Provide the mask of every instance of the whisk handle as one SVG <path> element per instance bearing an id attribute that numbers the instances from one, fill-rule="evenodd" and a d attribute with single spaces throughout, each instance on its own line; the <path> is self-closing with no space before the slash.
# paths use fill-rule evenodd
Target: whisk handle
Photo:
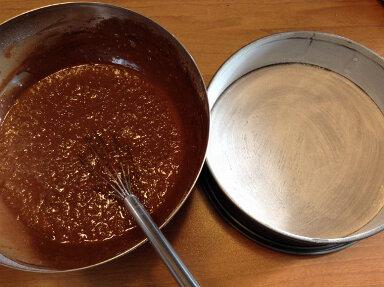
<path id="1" fill-rule="evenodd" d="M 186 266 L 179 257 L 176 252 L 160 230 L 156 224 L 143 206 L 135 195 L 129 195 L 124 198 L 124 202 L 139 226 L 141 227 L 150 242 L 180 286 L 193 287 L 200 286 Z"/>

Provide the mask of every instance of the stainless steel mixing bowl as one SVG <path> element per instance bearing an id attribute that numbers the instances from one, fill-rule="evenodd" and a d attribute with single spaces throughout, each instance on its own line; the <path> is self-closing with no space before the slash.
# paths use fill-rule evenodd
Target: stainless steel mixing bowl
<path id="1" fill-rule="evenodd" d="M 41 52 L 45 49 L 49 50 L 51 45 L 55 45 L 55 41 L 63 35 L 76 35 L 94 27 L 106 20 L 112 19 L 138 27 L 144 32 L 135 35 L 140 41 L 140 37 L 153 37 L 163 44 L 164 53 L 171 56 L 189 78 L 190 85 L 195 91 L 194 96 L 195 108 L 190 105 L 182 109 L 188 113 L 194 113 L 201 123 L 195 127 L 198 138 L 195 143 L 190 145 L 188 153 L 192 155 L 191 164 L 186 166 L 190 175 L 188 188 L 183 192 L 175 197 L 166 207 L 166 215 L 157 223 L 162 226 L 166 225 L 184 203 L 191 191 L 203 165 L 208 138 L 209 126 L 209 110 L 205 87 L 200 73 L 193 59 L 183 46 L 168 32 L 159 25 L 147 18 L 129 10 L 111 5 L 96 3 L 66 3 L 45 7 L 22 14 L 0 25 L 0 124 L 15 99 L 15 91 L 26 86 L 33 81 L 35 76 L 27 69 L 20 68 L 31 55 L 39 55 L 41 65 L 45 65 L 46 60 Z M 0 209 L 0 254 L 0 264 L 11 267 L 28 271 L 47 272 L 67 271 L 70 267 L 59 267 L 51 266 L 35 252 L 30 244 L 31 240 L 20 222 L 13 217 L 7 207 L 2 203 Z M 106 262 L 131 251 L 145 242 L 142 234 L 140 239 L 133 241 L 130 247 L 111 258 L 105 258 L 97 262 L 93 262 L 87 266 L 80 265 L 73 268 L 77 269 L 85 268 Z M 114 64 L 129 65 L 135 65 L 122 58 L 109 57 Z M 108 37 L 116 37 L 116 32 L 112 32 L 102 36 L 107 38 L 104 44 L 113 48 L 113 40 L 108 41 Z M 101 54 L 108 56 L 108 48 Z M 56 47 L 59 54 L 61 47 Z M 132 41 L 132 49 L 134 49 L 134 41 Z M 55 58 L 51 60 L 55 65 Z M 70 42 L 71 37 L 67 37 Z M 95 249 L 95 253 L 99 252 Z"/>

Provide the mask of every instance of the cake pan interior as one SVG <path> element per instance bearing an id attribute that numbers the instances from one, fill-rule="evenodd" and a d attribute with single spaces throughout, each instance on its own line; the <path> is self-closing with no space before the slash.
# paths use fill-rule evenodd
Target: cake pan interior
<path id="1" fill-rule="evenodd" d="M 256 222 L 273 231 L 296 240 L 318 244 L 351 242 L 377 233 L 383 226 L 384 178 L 381 173 L 384 159 L 383 81 L 384 71 L 382 58 L 366 48 L 339 36 L 310 32 L 291 32 L 267 37 L 249 44 L 231 57 L 220 69 L 211 82 L 208 92 L 212 114 L 211 134 L 207 158 L 207 165 L 218 185 L 231 202 Z"/>

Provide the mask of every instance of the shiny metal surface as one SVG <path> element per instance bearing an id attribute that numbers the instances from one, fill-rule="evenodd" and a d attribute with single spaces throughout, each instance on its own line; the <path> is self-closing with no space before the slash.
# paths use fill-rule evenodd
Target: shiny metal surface
<path id="1" fill-rule="evenodd" d="M 336 252 L 355 244 L 355 242 L 328 244 L 313 244 L 309 243 L 305 244 L 284 236 L 262 226 L 255 221 L 234 205 L 223 193 L 218 186 L 207 167 L 204 167 L 202 173 L 202 181 L 205 193 L 216 210 L 226 222 L 249 239 L 260 245 L 275 251 L 291 254 L 304 256 L 321 255 Z"/>
<path id="2" fill-rule="evenodd" d="M 251 43 L 233 55 L 219 70 L 209 85 L 208 94 L 212 112 L 211 133 L 207 157 L 208 167 L 220 187 L 232 203 L 257 223 L 282 236 L 307 244 L 329 244 L 353 242 L 377 233 L 384 228 L 384 195 L 382 170 L 384 166 L 384 121 L 382 113 L 384 106 L 384 81 L 384 60 L 369 50 L 351 41 L 338 36 L 311 32 L 291 32 L 270 36 Z M 314 65 L 325 69 L 304 65 L 279 65 L 278 64 L 297 63 Z"/>
<path id="3" fill-rule="evenodd" d="M 205 87 L 200 73 L 193 59 L 187 51 L 172 35 L 159 25 L 147 18 L 129 10 L 111 5 L 99 3 L 65 3 L 45 7 L 22 14 L 0 25 L 0 99 L 1 111 L 6 111 L 8 106 L 12 103 L 12 95 L 9 91 L 19 86 L 28 84 L 28 73 L 20 73 L 14 77 L 13 72 L 42 41 L 49 46 L 49 39 L 70 31 L 92 27 L 103 20 L 111 18 L 128 19 L 150 28 L 171 44 L 184 67 L 189 73 L 203 107 L 202 116 L 205 122 L 206 136 L 204 140 L 207 144 L 209 127 L 209 110 Z M 6 206 L 0 202 L 0 231 L 2 235 L 0 245 L 4 254 L 0 255 L 0 264 L 22 270 L 40 272 L 53 272 L 70 271 L 62 269 L 55 269 L 39 264 L 40 260 L 38 256 L 31 247 L 31 241 L 21 223 L 12 221 Z M 187 190 L 183 198 L 173 209 L 169 211 L 169 215 L 160 227 L 166 225 L 181 207 L 192 190 L 200 172 L 205 154 L 205 149 L 203 154 L 196 155 L 201 157 L 201 166 L 193 175 L 194 179 L 189 190 Z M 142 241 L 115 257 L 91 266 L 98 265 L 123 255 L 143 244 L 146 240 Z M 0 122 L 5 115 L 0 112 Z M 71 270 L 84 269 L 79 268 Z"/>

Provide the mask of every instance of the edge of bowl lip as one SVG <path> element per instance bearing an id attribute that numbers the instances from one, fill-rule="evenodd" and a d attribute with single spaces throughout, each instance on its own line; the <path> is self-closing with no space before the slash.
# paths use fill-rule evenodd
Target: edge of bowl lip
<path id="1" fill-rule="evenodd" d="M 191 186 L 177 206 L 159 227 L 161 229 L 168 224 L 185 203 L 195 187 L 200 175 L 206 159 L 208 145 L 210 132 L 210 113 L 208 96 L 206 87 L 203 76 L 195 60 L 189 51 L 178 39 L 175 35 L 158 23 L 150 18 L 132 10 L 124 7 L 112 4 L 100 2 L 73 2 L 69 1 L 69 2 L 56 3 L 42 6 L 28 10 L 12 17 L 0 23 L 0 27 L 17 20 L 21 17 L 28 17 L 29 14 L 41 11 L 39 10 L 52 9 L 62 6 L 97 6 L 108 7 L 113 9 L 122 10 L 126 12 L 131 13 L 143 18 L 156 26 L 171 37 L 186 53 L 190 59 L 200 77 L 203 90 L 206 101 L 205 107 L 208 113 L 207 131 L 207 135 L 204 143 L 205 147 L 201 154 L 203 154 L 200 166 L 197 171 L 195 178 L 192 183 Z M 148 241 L 149 239 L 145 238 L 132 247 L 119 254 L 105 260 L 89 265 L 77 268 L 65 269 L 51 269 L 48 267 L 34 265 L 12 259 L 4 255 L 3 256 L 10 260 L 22 265 L 26 265 L 26 268 L 19 268 L 5 264 L 0 263 L 1 265 L 18 270 L 40 273 L 61 273 L 84 270 L 104 264 L 123 256 L 133 251 Z"/>
<path id="2" fill-rule="evenodd" d="M 378 64 L 384 68 L 384 57 L 365 46 L 353 40 L 336 34 L 316 31 L 304 30 L 299 30 L 295 31 L 292 31 L 276 33 L 261 37 L 246 44 L 232 53 L 218 69 L 213 76 L 208 85 L 207 90 L 208 100 L 209 102 L 209 94 L 210 88 L 213 82 L 216 81 L 219 75 L 229 62 L 239 56 L 247 48 L 266 40 L 277 40 L 282 37 L 289 38 L 289 36 L 294 36 L 299 34 L 309 39 L 319 36 L 332 40 L 344 41 L 349 45 L 355 47 L 359 53 L 365 52 L 364 56 L 369 56 L 370 59 L 375 58 L 377 64 Z M 292 233 L 283 230 L 262 222 L 258 220 L 237 205 L 233 199 L 216 178 L 215 173 L 209 164 L 208 151 L 206 154 L 206 164 L 210 173 L 212 174 L 215 181 L 220 189 L 228 199 L 248 216 L 256 222 L 276 233 L 281 235 L 298 241 L 316 244 L 335 244 L 352 242 L 364 239 L 374 235 L 384 230 L 384 223 L 379 226 L 364 232 L 353 235 L 349 235 L 344 237 L 327 239 L 323 238 L 313 238 Z M 217 101 L 221 96 L 224 91 L 219 95 L 217 96 L 216 101 L 212 103 L 212 109 Z M 384 210 L 384 206 L 380 209 L 380 210 Z M 366 223 L 367 225 L 373 218 Z"/>

